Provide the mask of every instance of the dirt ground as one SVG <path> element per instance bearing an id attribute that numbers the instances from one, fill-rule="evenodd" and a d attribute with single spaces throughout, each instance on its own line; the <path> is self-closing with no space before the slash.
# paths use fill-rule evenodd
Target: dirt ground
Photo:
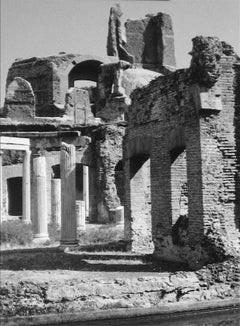
<path id="1" fill-rule="evenodd" d="M 150 276 L 157 275 L 161 272 L 172 272 L 184 269 L 183 265 L 164 262 L 158 263 L 151 261 L 149 255 L 136 255 L 119 251 L 86 252 L 81 249 L 73 251 L 62 250 L 57 247 L 50 247 L 46 248 L 35 248 L 7 250 L 1 252 L 1 282 L 9 281 L 10 282 L 18 282 L 20 277 L 23 280 L 29 280 L 46 281 L 53 278 L 57 280 L 62 279 L 76 278 L 83 279 L 94 279 L 98 278 L 105 279 L 112 279 L 120 276 L 130 278 L 142 275 L 146 275 Z M 99 244 L 92 247 L 90 246 L 86 249 L 93 249 L 99 247 Z"/>

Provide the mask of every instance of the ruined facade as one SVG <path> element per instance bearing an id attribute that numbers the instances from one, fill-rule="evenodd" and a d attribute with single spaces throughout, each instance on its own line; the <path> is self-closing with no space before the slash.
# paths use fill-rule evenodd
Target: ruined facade
<path id="1" fill-rule="evenodd" d="M 211 37 L 197 37 L 193 39 L 192 60 L 189 69 L 176 70 L 172 24 L 170 16 L 162 13 L 147 16 L 142 20 L 127 21 L 125 25 L 126 40 L 122 32 L 120 7 L 110 9 L 107 57 L 84 56 L 63 53 L 57 56 L 16 60 L 9 70 L 6 86 L 6 97 L 0 120 L 2 137 L 21 137 L 29 139 L 31 154 L 31 208 L 33 217 L 37 209 L 35 205 L 38 179 L 35 167 L 39 157 L 44 157 L 46 164 L 45 174 L 47 199 L 46 212 L 49 222 L 58 219 L 55 215 L 60 186 L 60 153 L 63 143 L 73 146 L 76 151 L 74 155 L 76 200 L 84 203 L 85 214 L 89 222 L 107 223 L 115 221 L 116 210 L 123 206 L 125 211 L 125 238 L 131 251 L 152 253 L 159 258 L 188 262 L 194 266 L 225 256 L 239 253 L 239 145 L 239 59 L 230 45 Z M 2 153 L 1 212 L 2 219 L 22 215 L 22 172 L 23 153 L 4 149 Z"/>
<path id="2" fill-rule="evenodd" d="M 132 103 L 128 111 L 128 126 L 124 142 L 125 190 L 126 194 L 125 209 L 127 218 L 125 226 L 132 248 L 136 250 L 140 246 L 146 248 L 146 241 L 151 249 L 154 242 L 154 252 L 157 257 L 190 262 L 195 265 L 203 261 L 218 259 L 222 254 L 226 255 L 239 254 L 239 201 L 238 186 L 239 182 L 238 147 L 238 89 L 239 59 L 231 47 L 215 38 L 196 37 L 193 41 L 192 61 L 189 69 L 180 70 L 158 78 L 145 87 L 134 91 L 131 96 Z M 145 220 L 144 225 L 139 220 Z"/>

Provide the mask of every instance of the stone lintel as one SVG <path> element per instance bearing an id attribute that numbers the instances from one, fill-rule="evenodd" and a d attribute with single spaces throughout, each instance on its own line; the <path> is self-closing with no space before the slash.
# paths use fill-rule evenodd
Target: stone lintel
<path id="1" fill-rule="evenodd" d="M 5 137 L 1 136 L 0 139 L 0 150 L 22 150 L 24 151 L 29 150 L 30 144 L 30 139 L 26 138 L 9 137 Z"/>
<path id="2" fill-rule="evenodd" d="M 3 145 L 13 144 L 14 145 L 20 145 L 29 146 L 30 144 L 30 140 L 27 138 L 11 137 L 0 136 L 0 144 Z"/>

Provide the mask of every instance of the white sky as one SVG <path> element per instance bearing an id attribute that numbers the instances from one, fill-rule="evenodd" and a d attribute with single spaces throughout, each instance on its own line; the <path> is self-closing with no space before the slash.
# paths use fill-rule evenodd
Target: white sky
<path id="1" fill-rule="evenodd" d="M 190 0 L 150 1 L 121 0 L 117 1 L 109 0 L 1 0 L 1 105 L 3 104 L 5 93 L 5 86 L 7 71 L 16 58 L 28 58 L 34 56 L 54 55 L 61 51 L 69 53 L 90 54 L 102 56 L 106 55 L 106 46 L 109 10 L 112 4 L 120 3 L 123 13 L 123 23 L 127 19 L 144 17 L 148 13 L 164 12 L 170 14 L 172 18 L 175 37 L 175 49 L 178 68 L 188 67 L 190 59 L 188 52 L 192 49 L 191 40 L 195 35 L 216 36 L 234 46 L 238 54 L 240 43 L 240 27 L 239 23 L 240 11 L 240 0 Z"/>

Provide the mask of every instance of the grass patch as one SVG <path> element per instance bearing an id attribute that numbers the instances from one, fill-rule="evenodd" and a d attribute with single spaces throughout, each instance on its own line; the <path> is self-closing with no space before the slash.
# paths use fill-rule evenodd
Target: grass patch
<path id="1" fill-rule="evenodd" d="M 82 244 L 103 244 L 112 242 L 116 242 L 124 239 L 123 228 L 111 225 L 94 225 L 88 224 L 90 225 L 87 225 L 86 231 L 81 231 L 79 234 L 79 243 Z"/>
<path id="2" fill-rule="evenodd" d="M 78 231 L 78 238 L 79 244 L 85 245 L 98 244 L 104 244 L 112 242 L 116 242 L 124 239 L 123 227 L 119 227 L 111 224 L 107 225 L 91 224 L 87 224 L 86 226 L 86 230 L 84 231 Z M 49 231 L 50 242 L 53 243 L 58 242 L 60 239 L 60 232 L 59 227 L 58 229 L 56 225 L 49 225 L 48 231 Z"/>
<path id="3" fill-rule="evenodd" d="M 11 221 L 4 221 L 1 223 L 0 238 L 0 245 L 7 244 L 11 246 L 22 245 L 28 245 L 32 243 L 33 237 L 33 233 L 31 224 L 26 224 L 19 220 L 13 220 Z"/>
<path id="4" fill-rule="evenodd" d="M 60 230 L 58 226 L 52 224 L 48 225 L 48 230 L 50 239 L 44 243 L 38 244 L 34 244 L 33 237 L 34 239 L 34 234 L 32 230 L 32 225 L 24 223 L 20 220 L 3 221 L 1 225 L 0 240 L 0 244 L 3 248 L 8 247 L 8 248 L 17 247 L 35 247 L 58 246 L 61 237 Z M 124 240 L 124 234 L 122 226 L 116 226 L 112 224 L 105 225 L 97 224 L 86 224 L 86 231 L 78 231 L 78 240 L 80 245 L 104 245 L 110 243 L 115 243 L 121 240 Z"/>

